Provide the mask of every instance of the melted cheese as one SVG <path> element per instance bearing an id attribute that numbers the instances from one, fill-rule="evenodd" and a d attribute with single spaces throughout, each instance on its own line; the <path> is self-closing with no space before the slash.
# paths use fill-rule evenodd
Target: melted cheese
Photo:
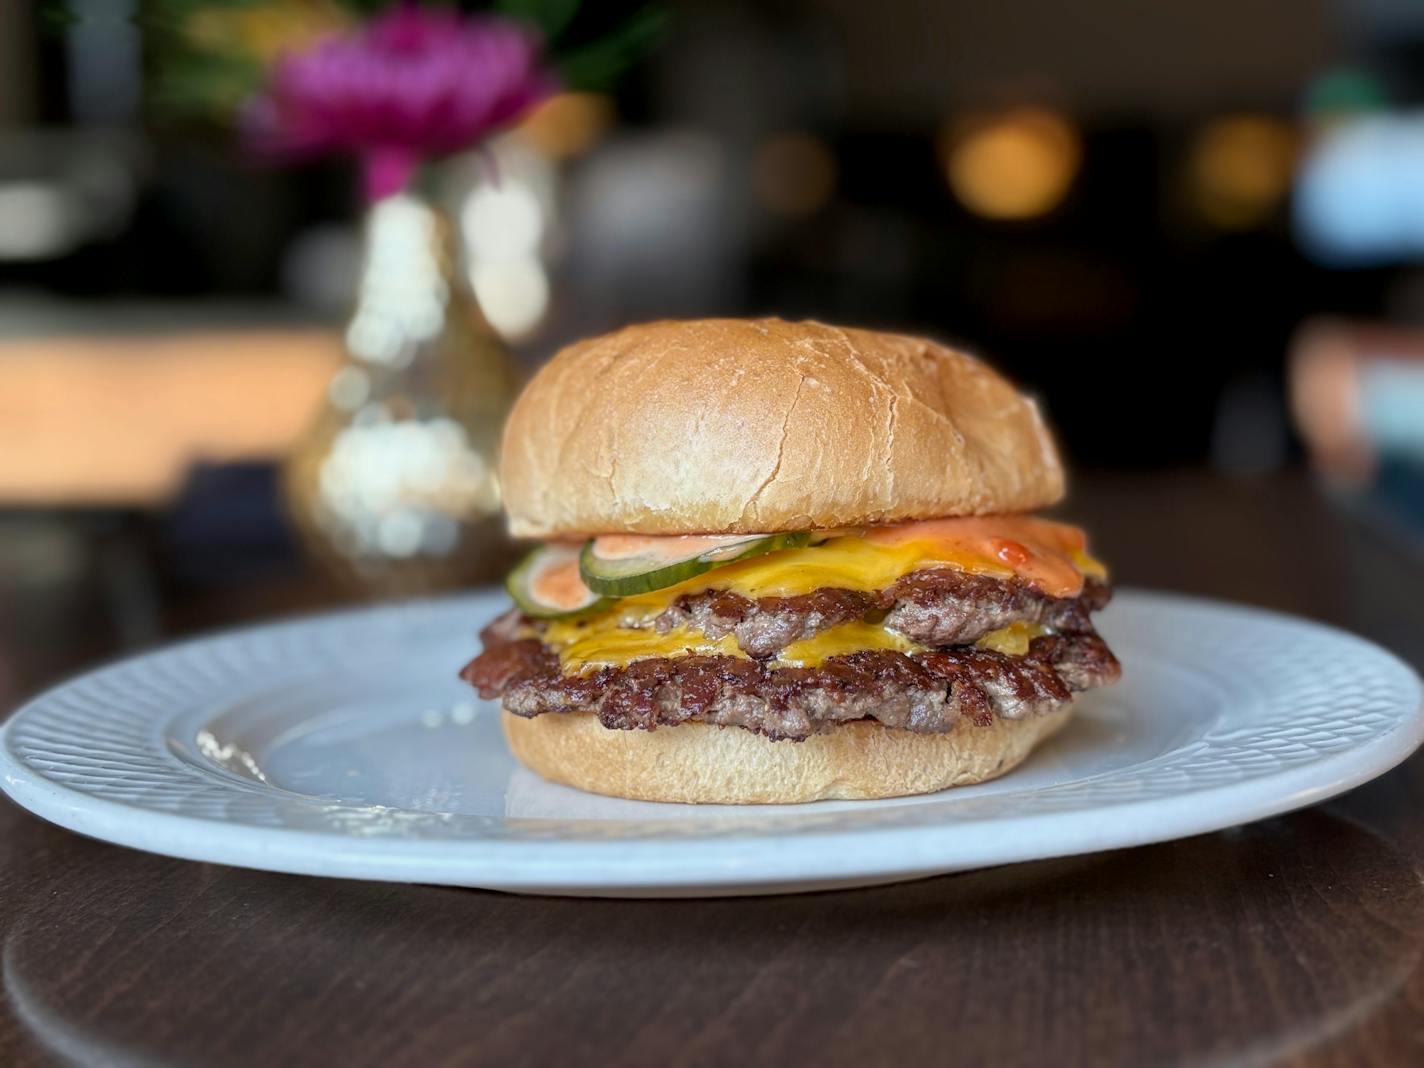
<path id="1" fill-rule="evenodd" d="M 1086 551 L 1086 537 L 1079 528 L 1047 520 L 1017 515 L 927 520 L 866 529 L 862 540 L 870 545 L 903 550 L 919 550 L 930 564 L 941 563 L 977 573 L 1016 577 L 1054 596 L 1074 596 L 1081 591 L 1083 576 L 1072 555 Z"/>
<path id="2" fill-rule="evenodd" d="M 1022 515 L 925 521 L 844 533 L 813 547 L 783 550 L 718 567 L 677 585 L 615 601 L 606 611 L 587 619 L 552 621 L 543 639 L 558 650 L 565 672 L 580 673 L 651 657 L 675 657 L 695 654 L 745 656 L 730 635 L 715 641 L 684 627 L 662 635 L 645 625 L 681 597 L 716 588 L 751 598 L 800 596 L 825 587 L 869 592 L 882 589 L 915 570 L 944 567 L 1000 578 L 1018 578 L 1055 597 L 1077 596 L 1085 575 L 1105 577 L 1105 568 L 1087 553 L 1084 534 L 1075 527 Z M 812 638 L 788 645 L 776 662 L 789 666 L 815 666 L 828 657 L 868 649 L 892 649 L 909 653 L 918 648 L 901 635 L 874 624 L 859 622 L 840 625 Z M 1032 639 L 1044 632 L 1026 624 L 1016 624 L 985 636 L 979 645 L 1012 655 L 1024 655 Z"/>
<path id="3" fill-rule="evenodd" d="M 556 621 L 549 624 L 542 639 L 558 651 L 564 672 L 582 675 L 603 667 L 621 667 L 640 659 L 655 658 L 674 659 L 691 655 L 718 655 L 749 659 L 731 634 L 715 640 L 689 628 L 677 628 L 663 635 L 652 629 L 632 629 L 619 626 L 617 618 L 609 616 L 589 621 Z M 830 657 L 866 650 L 887 650 L 910 653 L 922 648 L 903 636 L 878 624 L 851 622 L 834 626 L 810 638 L 791 643 L 771 662 L 778 667 L 817 667 Z"/>
<path id="4" fill-rule="evenodd" d="M 1100 580 L 1106 580 L 1108 573 L 1106 565 L 1083 549 L 1075 549 L 1070 552 L 1070 558 L 1079 571 L 1086 576 L 1090 576 Z"/>
<path id="5" fill-rule="evenodd" d="M 640 659 L 655 658 L 677 658 L 690 655 L 720 655 L 745 657 L 732 634 L 715 641 L 695 630 L 679 627 L 663 635 L 652 629 L 637 630 L 618 627 L 616 619 L 601 619 L 591 623 L 557 621 L 550 624 L 543 639 L 558 651 L 564 673 L 584 674 L 602 667 L 621 667 Z"/>
<path id="6" fill-rule="evenodd" d="M 1001 578 L 1017 577 L 1055 597 L 1075 596 L 1081 591 L 1084 574 L 1106 575 L 1101 565 L 1086 553 L 1084 536 L 1078 528 L 1049 521 L 1017 516 L 939 520 L 896 525 L 833 538 L 817 546 L 783 550 L 718 567 L 672 587 L 621 599 L 614 608 L 624 620 L 633 621 L 654 617 L 679 597 L 712 589 L 726 590 L 749 598 L 801 596 L 823 587 L 870 592 L 885 588 L 907 574 L 920 569 L 946 567 Z"/>
<path id="7" fill-rule="evenodd" d="M 830 628 L 810 638 L 794 642 L 784 648 L 774 662 L 781 666 L 796 667 L 818 667 L 826 658 L 869 650 L 887 650 L 906 653 L 918 651 L 921 647 L 899 633 L 879 625 L 863 622 L 848 622 Z"/>
<path id="8" fill-rule="evenodd" d="M 1028 653 L 1032 640 L 1050 632 L 1042 624 L 1019 621 L 983 635 L 975 644 L 979 647 L 1012 656 L 1022 656 Z"/>
<path id="9" fill-rule="evenodd" d="M 689 628 L 677 628 L 663 635 L 651 629 L 630 629 L 617 626 L 613 619 L 600 624 L 586 625 L 563 622 L 551 623 L 543 638 L 558 650 L 562 668 L 566 673 L 583 674 L 605 667 L 622 667 L 639 659 L 658 658 L 674 659 L 691 655 L 719 655 L 748 659 L 730 634 L 715 641 Z M 776 667 L 817 668 L 829 658 L 869 650 L 885 650 L 912 654 L 924 648 L 903 635 L 879 625 L 863 622 L 849 622 L 832 627 L 810 638 L 791 643 L 771 662 Z M 1022 656 L 1028 653 L 1032 640 L 1050 632 L 1037 623 L 1017 622 L 986 634 L 976 642 L 977 647 L 1012 656 Z"/>

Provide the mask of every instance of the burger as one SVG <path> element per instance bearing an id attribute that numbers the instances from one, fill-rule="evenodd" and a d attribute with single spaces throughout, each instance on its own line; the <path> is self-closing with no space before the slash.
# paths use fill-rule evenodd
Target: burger
<path id="1" fill-rule="evenodd" d="M 1081 529 L 1032 515 L 1062 498 L 1065 474 L 1036 405 L 980 360 L 929 340 L 817 323 L 762 319 L 661 322 L 631 327 L 563 349 L 535 375 L 512 409 L 502 442 L 501 477 L 510 532 L 540 543 L 507 580 L 515 606 L 482 631 L 483 650 L 461 672 L 484 698 L 501 700 L 504 731 L 515 757 L 547 780 L 602 794 L 667 803 L 785 803 L 919 794 L 986 780 L 1007 771 L 1067 722 L 1076 693 L 1116 681 L 1121 669 L 1090 620 L 1111 596 L 1105 568 L 1089 554 Z"/>

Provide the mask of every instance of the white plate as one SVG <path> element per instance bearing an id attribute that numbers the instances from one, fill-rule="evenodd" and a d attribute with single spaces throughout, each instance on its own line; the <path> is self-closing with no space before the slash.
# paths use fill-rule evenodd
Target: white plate
<path id="1" fill-rule="evenodd" d="M 1242 607 L 1129 590 L 1101 616 L 1101 629 L 1126 667 L 1120 685 L 1085 696 L 1072 723 L 1019 768 L 996 782 L 910 799 L 766 807 L 676 806 L 602 798 L 546 783 L 512 762 L 500 736 L 495 705 L 477 700 L 455 673 L 476 648 L 475 632 L 505 601 L 495 593 L 380 608 L 253 628 L 188 643 L 95 671 L 45 694 L 18 711 L 4 727 L 0 758 L 4 790 L 21 805 L 63 826 L 111 842 L 181 857 L 278 871 L 558 894 L 664 896 L 780 892 L 874 883 L 1159 841 L 1209 831 L 1311 804 L 1360 784 L 1402 761 L 1424 738 L 1420 680 L 1404 663 L 1365 641 L 1322 625 Z"/>

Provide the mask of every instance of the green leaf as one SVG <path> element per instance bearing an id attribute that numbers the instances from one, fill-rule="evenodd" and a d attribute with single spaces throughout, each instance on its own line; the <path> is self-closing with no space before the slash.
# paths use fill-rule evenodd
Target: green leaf
<path id="1" fill-rule="evenodd" d="M 547 41 L 552 42 L 569 24 L 580 9 L 581 0 L 494 0 L 493 9 L 509 17 L 529 22 L 539 28 Z"/>
<path id="2" fill-rule="evenodd" d="M 568 88 L 594 90 L 607 88 L 622 71 L 661 37 L 668 22 L 666 12 L 657 8 L 643 8 L 616 30 L 589 44 L 563 52 L 559 59 L 559 67 Z"/>

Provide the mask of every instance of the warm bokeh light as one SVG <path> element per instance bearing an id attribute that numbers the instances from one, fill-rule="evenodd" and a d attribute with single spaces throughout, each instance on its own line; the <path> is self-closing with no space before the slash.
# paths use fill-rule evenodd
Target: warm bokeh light
<path id="1" fill-rule="evenodd" d="M 1193 204 L 1209 223 L 1224 229 L 1248 229 L 1261 225 L 1279 205 L 1289 189 L 1299 149 L 1298 133 L 1288 124 L 1271 116 L 1244 114 L 1216 118 L 1204 126 L 1197 136 L 1191 153 L 1190 170 Z"/>
<path id="2" fill-rule="evenodd" d="M 550 288 L 548 275 L 542 263 L 536 257 L 531 256 L 502 262 L 476 263 L 471 267 L 470 278 L 475 293 L 490 324 L 501 336 L 511 340 L 519 340 L 529 336 L 542 322 L 550 301 Z"/>
<path id="3" fill-rule="evenodd" d="M 549 158 L 562 159 L 581 155 L 594 146 L 616 120 L 616 112 L 612 99 L 604 94 L 585 92 L 564 92 L 551 97 L 535 108 L 518 127 L 518 135 Z"/>
<path id="4" fill-rule="evenodd" d="M 366 259 L 358 289 L 356 307 L 346 327 L 346 343 L 352 354 L 367 362 L 402 368 L 415 356 L 417 343 L 435 337 L 441 329 L 449 296 L 441 276 L 441 265 L 436 258 L 434 234 L 443 222 L 420 198 L 401 194 L 381 200 L 372 210 L 368 221 Z"/>
<path id="5" fill-rule="evenodd" d="M 1024 219 L 1043 215 L 1059 205 L 1070 187 L 1082 162 L 1081 140 L 1075 128 L 1065 117 L 1043 108 L 1021 107 L 993 114 L 976 116 L 948 126 L 941 137 L 941 157 L 952 191 L 965 207 L 976 214 L 995 219 Z"/>
<path id="6" fill-rule="evenodd" d="M 469 256 L 468 277 L 483 311 L 491 326 L 503 337 L 514 341 L 528 337 L 542 322 L 551 297 L 548 273 L 541 256 L 541 247 L 548 224 L 545 206 L 536 192 L 531 175 L 516 167 L 497 184 L 480 185 L 468 195 L 461 209 L 460 222 Z"/>
<path id="7" fill-rule="evenodd" d="M 319 469 L 319 494 L 339 548 L 348 555 L 408 558 L 419 554 L 442 556 L 452 551 L 460 539 L 459 517 L 487 515 L 498 508 L 498 489 L 494 470 L 478 449 L 472 446 L 464 427 L 446 416 L 425 420 L 392 420 L 377 407 L 368 419 L 359 419 L 339 431 Z"/>
<path id="8" fill-rule="evenodd" d="M 755 191 L 761 202 L 772 211 L 789 216 L 809 216 L 825 207 L 835 190 L 838 168 L 831 150 L 821 139 L 807 133 L 787 133 L 771 137 L 759 147 L 753 162 L 753 178 Z"/>
<path id="9" fill-rule="evenodd" d="M 480 186 L 467 197 L 461 209 L 460 223 L 469 253 L 478 260 L 504 260 L 532 255 L 537 252 L 544 235 L 545 222 L 538 198 L 529 186 L 511 176 L 499 183 Z"/>

